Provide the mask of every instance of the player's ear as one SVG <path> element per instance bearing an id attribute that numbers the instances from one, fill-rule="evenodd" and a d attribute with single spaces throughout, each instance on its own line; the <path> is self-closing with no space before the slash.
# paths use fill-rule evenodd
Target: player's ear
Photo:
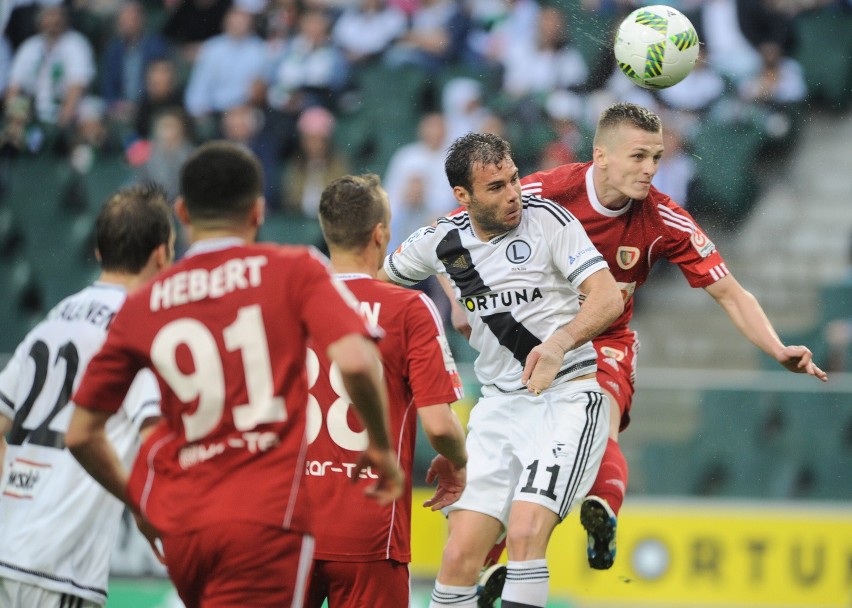
<path id="1" fill-rule="evenodd" d="M 172 249 L 168 243 L 163 243 L 155 249 L 152 253 L 153 262 L 155 267 L 158 271 L 170 266 L 173 258 Z"/>
<path id="2" fill-rule="evenodd" d="M 265 207 L 266 205 L 264 196 L 259 196 L 256 201 L 254 207 L 252 211 L 251 219 L 252 225 L 256 227 L 260 227 L 264 223 L 265 215 Z"/>
<path id="3" fill-rule="evenodd" d="M 593 162 L 596 167 L 606 168 L 606 154 L 603 148 L 599 145 L 594 147 L 593 152 Z"/>
<path id="4" fill-rule="evenodd" d="M 458 203 L 466 208 L 469 207 L 470 201 L 470 194 L 467 189 L 461 186 L 453 186 L 453 193 L 455 198 Z"/>
<path id="5" fill-rule="evenodd" d="M 188 226 L 190 223 L 190 217 L 186 205 L 184 197 L 178 196 L 175 201 L 174 206 L 175 215 L 179 219 L 180 223 Z"/>

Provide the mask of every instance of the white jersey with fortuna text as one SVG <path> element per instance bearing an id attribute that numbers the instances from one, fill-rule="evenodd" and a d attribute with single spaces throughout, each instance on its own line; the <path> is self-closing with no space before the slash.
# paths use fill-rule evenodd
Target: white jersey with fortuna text
<path id="1" fill-rule="evenodd" d="M 99 282 L 60 302 L 22 341 L 0 376 L 0 415 L 12 420 L 0 484 L 0 576 L 104 604 L 106 600 L 110 556 L 124 506 L 85 472 L 65 446 L 64 438 L 74 406 L 68 402 L 92 356 L 100 349 L 112 319 L 127 298 L 123 287 Z M 138 448 L 138 430 L 145 419 L 159 416 L 159 392 L 154 375 L 144 369 L 135 379 L 120 411 L 106 423 L 107 436 L 128 468 Z"/>
<path id="2" fill-rule="evenodd" d="M 452 282 L 457 300 L 466 311 L 471 329 L 470 345 L 480 352 L 474 365 L 479 383 L 507 392 L 522 389 L 521 378 L 525 360 L 530 351 L 553 334 L 555 330 L 572 320 L 579 310 L 579 286 L 588 276 L 608 266 L 571 213 L 551 201 L 531 196 L 524 196 L 522 218 L 519 226 L 486 242 L 476 237 L 467 210 L 440 218 L 434 226 L 424 227 L 413 234 L 385 260 L 384 270 L 393 281 L 410 286 L 433 274 L 442 274 Z M 595 352 L 590 342 L 567 353 L 554 384 L 596 371 Z"/>

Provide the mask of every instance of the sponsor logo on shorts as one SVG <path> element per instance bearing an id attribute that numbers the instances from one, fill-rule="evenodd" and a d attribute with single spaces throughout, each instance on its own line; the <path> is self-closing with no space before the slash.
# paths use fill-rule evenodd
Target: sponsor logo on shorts
<path id="1" fill-rule="evenodd" d="M 607 363 L 609 365 L 614 369 L 617 371 L 620 368 L 616 359 L 612 357 L 605 357 L 604 359 L 603 357 L 603 362 Z"/>
<path id="2" fill-rule="evenodd" d="M 620 388 L 618 384 L 613 381 L 607 380 L 606 383 L 610 388 L 615 395 L 619 395 L 620 393 Z"/>
<path id="3" fill-rule="evenodd" d="M 6 485 L 3 492 L 4 496 L 22 499 L 32 499 L 41 487 L 46 486 L 46 480 L 50 475 L 52 469 L 51 465 L 23 459 L 16 457 L 9 468 Z"/>

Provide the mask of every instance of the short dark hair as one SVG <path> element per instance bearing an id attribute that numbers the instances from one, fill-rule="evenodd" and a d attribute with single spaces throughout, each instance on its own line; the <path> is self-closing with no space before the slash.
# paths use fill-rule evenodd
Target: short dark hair
<path id="1" fill-rule="evenodd" d="M 348 175 L 333 180 L 322 192 L 319 207 L 319 218 L 322 231 L 328 246 L 348 250 L 356 250 L 366 246 L 376 225 L 380 223 L 387 223 L 389 212 L 382 195 L 380 178 L 374 174 L 365 174 L 360 176 Z"/>
<path id="2" fill-rule="evenodd" d="M 627 124 L 648 132 L 655 133 L 662 131 L 662 122 L 658 115 L 644 107 L 633 103 L 621 102 L 610 106 L 601 113 L 598 122 L 595 137 L 595 143 L 597 143 L 598 135 L 602 132 L 621 124 Z"/>
<path id="3" fill-rule="evenodd" d="M 161 186 L 152 183 L 120 189 L 107 199 L 97 217 L 95 227 L 96 246 L 100 257 L 100 263 L 103 270 L 137 274 L 144 268 L 152 252 L 163 244 L 169 245 L 172 229 L 170 212 L 165 191 Z"/>
<path id="4" fill-rule="evenodd" d="M 182 167 L 180 179 L 181 193 L 192 221 L 211 222 L 233 222 L 246 218 L 263 190 L 263 175 L 261 166 L 255 155 L 243 145 L 225 141 L 212 141 L 199 146 L 191 155 Z"/>
<path id="5" fill-rule="evenodd" d="M 448 150 L 445 162 L 445 171 L 451 187 L 461 186 L 472 193 L 472 170 L 474 164 L 491 165 L 500 166 L 503 161 L 511 158 L 511 148 L 508 142 L 495 134 L 485 133 L 468 133 L 455 140 Z"/>

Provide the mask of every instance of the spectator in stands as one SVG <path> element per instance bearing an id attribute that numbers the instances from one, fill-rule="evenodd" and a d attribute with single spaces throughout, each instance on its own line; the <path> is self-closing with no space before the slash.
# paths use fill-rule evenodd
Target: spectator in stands
<path id="1" fill-rule="evenodd" d="M 253 152 L 260 162 L 265 176 L 264 189 L 264 196 L 268 205 L 276 205 L 280 197 L 280 186 L 278 177 L 278 150 L 276 141 L 265 127 L 265 119 L 263 113 L 259 108 L 249 105 L 240 105 L 227 110 L 222 117 L 221 133 L 223 138 L 229 141 L 242 144 Z"/>
<path id="2" fill-rule="evenodd" d="M 165 41 L 158 33 L 146 30 L 146 20 L 142 5 L 136 0 L 128 0 L 121 8 L 116 19 L 115 32 L 107 46 L 103 57 L 101 79 L 101 94 L 107 104 L 110 116 L 122 122 L 130 122 L 145 90 L 145 78 L 148 67 L 153 61 L 168 58 L 169 51 Z"/>
<path id="3" fill-rule="evenodd" d="M 163 26 L 163 35 L 172 43 L 177 46 L 184 61 L 191 63 L 195 60 L 201 44 L 207 40 L 221 33 L 223 26 L 223 21 L 231 5 L 231 0 L 176 0 L 171 6 L 170 12 Z"/>
<path id="4" fill-rule="evenodd" d="M 418 128 L 418 140 L 398 148 L 391 158 L 383 180 L 395 222 L 408 224 L 407 208 L 416 207 L 417 217 L 428 216 L 429 220 L 414 227 L 426 225 L 455 208 L 455 200 L 449 188 L 444 169 L 444 162 L 446 151 L 446 131 L 444 117 L 439 113 L 429 113 L 421 117 Z M 423 205 L 406 205 L 405 199 L 420 199 L 411 195 L 412 191 L 422 195 Z M 423 182 L 419 189 L 412 187 L 412 176 L 417 178 Z M 407 228 L 393 232 L 399 235 L 410 234 L 414 231 Z"/>
<path id="5" fill-rule="evenodd" d="M 203 138 L 212 136 L 221 113 L 231 108 L 249 102 L 254 82 L 262 77 L 266 57 L 264 43 L 254 32 L 253 15 L 235 5 L 225 16 L 222 34 L 214 37 L 203 43 L 190 76 L 185 95 L 185 105 L 200 131 L 199 135 Z"/>
<path id="6" fill-rule="evenodd" d="M 66 11 L 62 5 L 43 7 L 38 16 L 39 33 L 25 41 L 14 55 L 9 84 L 6 94 L 7 101 L 20 95 L 32 98 L 34 103 L 35 117 L 43 124 L 65 129 L 71 126 L 75 117 L 78 104 L 95 73 L 92 47 L 80 33 L 69 29 Z"/>
<path id="7" fill-rule="evenodd" d="M 500 2 L 489 0 L 471 0 L 466 4 L 470 15 L 470 27 L 466 42 L 466 62 L 475 66 L 494 67 L 501 67 L 510 47 L 520 40 L 531 40 L 535 38 L 539 20 L 540 4 L 535 0 L 507 0 Z"/>
<path id="8" fill-rule="evenodd" d="M 297 114 L 307 107 L 314 105 L 333 106 L 337 96 L 347 83 L 347 63 L 340 50 L 331 42 L 329 17 L 325 12 L 317 10 L 307 10 L 299 17 L 297 34 L 289 41 L 275 60 L 265 97 L 270 107 L 288 114 Z"/>
<path id="9" fill-rule="evenodd" d="M 137 179 L 141 182 L 153 181 L 159 183 L 164 189 L 170 203 L 179 195 L 180 168 L 193 150 L 193 145 L 188 136 L 188 131 L 185 113 L 181 109 L 165 110 L 155 118 L 153 124 L 152 136 L 146 157 L 141 159 L 142 163 L 137 170 Z"/>
<path id="10" fill-rule="evenodd" d="M 413 65 L 434 73 L 458 59 L 462 51 L 467 32 L 468 21 L 457 0 L 421 0 L 420 5 L 412 17 L 410 29 L 388 52 L 386 59 L 389 65 L 396 66 Z"/>
<path id="11" fill-rule="evenodd" d="M 548 96 L 545 105 L 545 110 L 556 139 L 545 147 L 542 151 L 542 155 L 537 169 L 542 170 L 577 161 L 577 152 L 582 141 L 583 137 L 579 127 L 583 116 L 583 100 L 579 95 L 563 90 L 556 90 Z"/>
<path id="12" fill-rule="evenodd" d="M 688 123 L 688 119 L 684 119 L 680 114 L 674 113 L 667 116 L 665 121 L 666 127 L 663 131 L 663 143 L 665 152 L 659 162 L 657 172 L 651 181 L 653 186 L 673 199 L 679 202 L 681 206 L 688 209 L 688 194 L 696 172 L 695 164 L 691 155 L 684 150 L 684 135 L 682 131 L 683 126 Z"/>
<path id="13" fill-rule="evenodd" d="M 719 73 L 709 66 L 705 58 L 706 53 L 702 50 L 699 55 L 694 68 L 684 80 L 674 86 L 658 91 L 659 97 L 668 108 L 696 113 L 704 112 L 725 93 L 726 87 L 724 80 Z"/>
<path id="14" fill-rule="evenodd" d="M 335 44 L 342 49 L 348 62 L 355 67 L 381 58 L 394 42 L 404 36 L 408 28 L 406 16 L 399 8 L 387 4 L 386 0 L 359 0 L 354 4 L 347 8 L 337 20 L 332 31 L 332 37 Z"/>
<path id="15" fill-rule="evenodd" d="M 798 103 L 804 100 L 807 94 L 807 89 L 802 68 L 796 60 L 784 55 L 781 45 L 775 42 L 767 41 L 760 44 L 758 48 L 762 62 L 760 70 L 757 75 L 741 82 L 738 88 L 738 92 L 741 98 L 747 101 L 765 104 L 774 108 L 780 108 Z"/>
<path id="16" fill-rule="evenodd" d="M 4 35 L 0 35 L 0 99 L 5 95 L 9 82 L 13 53 L 12 48 L 7 37 Z"/>
<path id="17" fill-rule="evenodd" d="M 166 109 L 181 108 L 183 104 L 183 93 L 178 84 L 175 63 L 170 59 L 163 59 L 150 62 L 148 66 L 145 77 L 145 89 L 139 101 L 135 119 L 135 135 L 144 139 L 149 138 L 153 121 L 157 114 Z"/>
<path id="18" fill-rule="evenodd" d="M 297 127 L 299 138 L 298 148 L 286 165 L 283 186 L 283 206 L 286 211 L 310 218 L 317 218 L 320 198 L 323 189 L 334 179 L 349 173 L 349 162 L 335 147 L 333 137 L 335 122 L 334 116 L 327 110 L 319 106 L 315 106 L 304 111 L 298 120 Z"/>
<path id="19" fill-rule="evenodd" d="M 445 84 L 442 93 L 442 107 L 446 128 L 446 145 L 468 132 L 484 132 L 483 127 L 491 118 L 493 114 L 485 105 L 483 95 L 483 86 L 479 81 L 472 78 L 458 77 L 450 80 Z"/>
<path id="20" fill-rule="evenodd" d="M 71 151 L 70 160 L 73 167 L 81 174 L 88 173 L 94 163 L 100 158 L 111 158 L 120 157 L 122 150 L 121 143 L 107 126 L 107 106 L 103 99 L 93 96 L 86 96 L 79 103 L 74 132 L 71 143 Z"/>
<path id="21" fill-rule="evenodd" d="M 742 33 L 737 12 L 737 0 L 706 0 L 700 7 L 700 21 L 702 28 L 700 38 L 704 43 L 710 65 L 722 75 L 736 82 L 752 76 L 759 70 L 760 58 L 756 49 Z"/>
<path id="22" fill-rule="evenodd" d="M 585 82 L 588 75 L 588 69 L 581 53 L 569 40 L 563 12 L 555 6 L 547 6 L 540 9 L 537 32 L 533 38 L 517 40 L 509 48 L 504 60 L 503 92 L 516 101 L 544 95 L 557 88 L 574 89 L 581 87 Z"/>

